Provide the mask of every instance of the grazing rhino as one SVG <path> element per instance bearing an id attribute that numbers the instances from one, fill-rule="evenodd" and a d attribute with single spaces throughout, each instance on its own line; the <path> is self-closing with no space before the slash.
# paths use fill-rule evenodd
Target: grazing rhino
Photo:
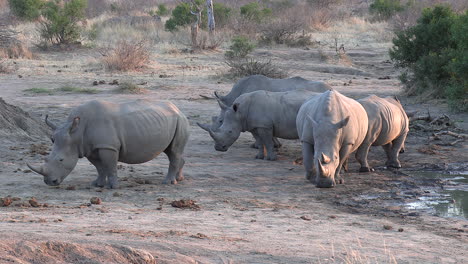
<path id="1" fill-rule="evenodd" d="M 368 164 L 367 157 L 370 146 L 382 146 L 387 156 L 386 167 L 401 168 L 398 158 L 400 152 L 404 152 L 404 144 L 409 128 L 409 120 L 399 100 L 395 97 L 390 97 L 382 98 L 372 95 L 357 101 L 363 106 L 367 113 L 368 119 L 368 129 L 367 134 L 363 142 L 356 152 L 356 158 L 361 165 L 360 172 L 368 172 L 372 170 Z"/>
<path id="2" fill-rule="evenodd" d="M 209 129 L 215 131 L 223 124 L 224 114 L 237 98 L 243 94 L 263 90 L 273 92 L 283 92 L 301 89 L 317 92 L 324 92 L 332 89 L 330 86 L 323 82 L 319 81 L 312 81 L 299 77 L 295 77 L 284 79 L 274 79 L 261 75 L 254 75 L 243 78 L 237 82 L 226 96 L 221 96 L 216 92 L 214 93 L 221 108 L 220 115 L 212 117 L 212 122 L 211 126 L 203 123 L 202 128 L 206 130 Z M 275 146 L 279 147 L 280 143 L 275 138 Z M 251 147 L 258 147 L 258 141 Z"/>
<path id="3" fill-rule="evenodd" d="M 44 176 L 44 182 L 48 185 L 55 186 L 61 183 L 75 167 L 79 158 L 86 157 L 97 169 L 98 177 L 92 184 L 98 187 L 106 186 L 106 177 L 108 188 L 118 188 L 117 167 L 118 161 L 130 164 L 137 164 L 147 162 L 158 156 L 161 152 L 165 152 L 170 161 L 168 173 L 163 183 L 175 183 L 183 179 L 182 170 L 184 162 L 182 155 L 189 136 L 187 119 L 174 104 L 167 102 L 152 103 L 145 100 L 139 100 L 132 102 L 119 104 L 96 100 L 84 104 L 72 110 L 66 122 L 60 126 L 55 125 L 46 119 L 46 123 L 54 130 L 52 138 L 53 146 L 52 151 L 45 160 L 45 164 L 40 167 L 28 165 L 32 170 Z"/>
<path id="4" fill-rule="evenodd" d="M 267 151 L 267 160 L 276 160 L 277 156 L 274 150 L 273 136 L 286 139 L 297 139 L 298 137 L 296 126 L 296 116 L 301 106 L 308 98 L 318 95 L 318 93 L 306 90 L 296 90 L 287 92 L 278 92 L 258 91 L 244 94 L 238 97 L 233 103 L 231 107 L 223 106 L 227 109 L 224 115 L 224 122 L 218 130 L 214 131 L 199 124 L 200 127 L 208 131 L 215 142 L 215 149 L 218 151 L 227 151 L 230 146 L 237 140 L 241 132 L 248 131 L 252 133 L 257 141 L 261 144 L 256 159 L 264 159 L 264 145 Z"/>
<path id="5" fill-rule="evenodd" d="M 317 187 L 332 187 L 336 185 L 336 181 L 342 183 L 343 181 L 340 177 L 340 171 L 344 162 L 347 160 L 348 156 L 360 146 L 366 136 L 368 125 L 367 115 L 365 109 L 356 101 L 343 95 L 336 91 L 332 90 L 312 98 L 303 104 L 299 111 L 296 119 L 298 134 L 302 143 L 303 161 L 306 172 L 306 178 L 316 184 Z"/>

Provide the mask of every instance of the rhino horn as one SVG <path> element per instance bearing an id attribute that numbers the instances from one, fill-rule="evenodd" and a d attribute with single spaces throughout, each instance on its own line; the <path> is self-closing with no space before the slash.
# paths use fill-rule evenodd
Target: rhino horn
<path id="1" fill-rule="evenodd" d="M 318 161 L 319 165 L 318 166 L 319 171 L 319 175 L 324 175 L 326 170 L 325 169 L 323 166 L 322 162 L 319 160 Z"/>
<path id="2" fill-rule="evenodd" d="M 45 118 L 45 123 L 51 128 L 53 129 L 51 130 L 56 130 L 57 126 L 48 120 L 48 116 L 47 114 Z"/>
<path id="3" fill-rule="evenodd" d="M 220 100 L 223 100 L 224 97 L 219 95 L 217 91 L 215 91 L 214 94 L 215 97 Z"/>
<path id="4" fill-rule="evenodd" d="M 208 125 L 206 124 L 202 124 L 197 122 L 197 125 L 204 130 L 210 132 L 210 129 Z"/>
<path id="5" fill-rule="evenodd" d="M 321 161 L 326 164 L 330 163 L 331 159 L 326 155 L 322 152 L 321 155 Z"/>
<path id="6" fill-rule="evenodd" d="M 219 105 L 222 110 L 226 110 L 228 107 L 229 106 L 225 106 L 227 105 L 223 103 L 222 100 L 218 99 L 217 100 Z"/>
<path id="7" fill-rule="evenodd" d="M 27 166 L 33 171 L 44 176 L 45 176 L 44 168 L 41 166 L 42 167 L 37 167 L 33 166 L 28 163 L 27 162 Z"/>

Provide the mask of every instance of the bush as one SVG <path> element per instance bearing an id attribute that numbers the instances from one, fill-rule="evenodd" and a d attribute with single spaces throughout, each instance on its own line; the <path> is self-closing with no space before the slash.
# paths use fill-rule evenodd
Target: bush
<path id="1" fill-rule="evenodd" d="M 272 10 L 268 8 L 261 8 L 261 6 L 256 2 L 252 2 L 250 3 L 240 7 L 240 12 L 242 17 L 247 20 L 254 21 L 257 23 L 262 23 L 264 22 L 271 17 L 272 13 Z"/>
<path id="2" fill-rule="evenodd" d="M 401 5 L 400 0 L 375 0 L 369 7 L 370 12 L 373 13 L 377 15 L 382 19 L 388 19 L 394 15 L 396 13 L 404 10 L 404 7 Z"/>
<path id="3" fill-rule="evenodd" d="M 260 30 L 262 34 L 260 37 L 260 43 L 268 45 L 274 43 L 279 44 L 283 44 L 292 42 L 296 33 L 303 27 L 303 23 L 293 18 L 291 19 L 279 19 L 268 23 L 262 26 Z"/>
<path id="4" fill-rule="evenodd" d="M 103 53 L 104 59 L 103 57 L 102 62 L 106 70 L 113 71 L 126 71 L 137 70 L 142 68 L 148 63 L 149 59 L 149 51 L 144 41 L 133 43 L 125 41 L 120 41 L 114 49 L 107 50 Z"/>
<path id="5" fill-rule="evenodd" d="M 168 9 L 165 4 L 159 4 L 158 7 L 158 9 L 156 13 L 157 15 L 163 17 L 161 16 L 166 16 L 170 14 L 169 10 Z"/>
<path id="6" fill-rule="evenodd" d="M 250 42 L 246 37 L 242 36 L 236 36 L 231 40 L 232 42 L 231 47 L 230 45 L 229 50 L 225 52 L 225 57 L 228 59 L 236 59 L 245 58 L 248 54 L 254 50 L 255 46 L 255 45 Z"/>
<path id="7" fill-rule="evenodd" d="M 215 19 L 216 27 L 222 28 L 223 27 L 229 24 L 230 19 L 232 14 L 232 10 L 228 7 L 221 3 L 213 3 L 213 10 Z M 202 18 L 205 20 L 208 18 L 204 17 Z"/>
<path id="8" fill-rule="evenodd" d="M 468 13 L 457 15 L 447 6 L 437 6 L 432 9 L 424 9 L 422 15 L 418 20 L 416 25 L 398 33 L 393 40 L 394 47 L 390 51 L 390 56 L 397 66 L 406 70 L 400 77 L 405 86 L 406 93 L 410 95 L 419 95 L 423 94 L 438 98 L 448 98 L 451 105 L 456 108 L 466 110 L 467 94 L 467 88 L 468 48 L 466 32 L 468 28 Z"/>
<path id="9" fill-rule="evenodd" d="M 285 78 L 289 75 L 285 71 L 281 69 L 275 64 L 270 61 L 272 60 L 264 61 L 259 61 L 253 58 L 245 58 L 247 59 L 235 60 L 226 60 L 226 64 L 230 67 L 230 74 L 233 77 L 243 77 L 253 75 L 263 75 L 272 78 Z"/>
<path id="10" fill-rule="evenodd" d="M 172 15 L 170 19 L 166 21 L 165 25 L 165 29 L 168 31 L 172 32 L 177 31 L 179 26 L 184 26 L 188 25 L 192 23 L 196 20 L 196 16 L 191 14 L 191 8 L 189 4 L 187 3 L 180 3 L 180 4 L 176 6 L 174 10 L 172 11 Z"/>
<path id="11" fill-rule="evenodd" d="M 69 44 L 77 41 L 80 37 L 81 28 L 78 24 L 79 21 L 85 18 L 85 11 L 87 4 L 87 0 L 72 0 L 65 3 L 61 1 L 49 2 L 45 3 L 43 14 L 46 19 L 42 24 L 40 31 L 41 38 L 52 44 Z"/>
<path id="12" fill-rule="evenodd" d="M 40 11 L 43 5 L 44 5 L 44 1 L 42 0 L 8 0 L 11 12 L 16 16 L 22 19 L 29 20 L 33 20 L 37 19 L 40 15 Z"/>

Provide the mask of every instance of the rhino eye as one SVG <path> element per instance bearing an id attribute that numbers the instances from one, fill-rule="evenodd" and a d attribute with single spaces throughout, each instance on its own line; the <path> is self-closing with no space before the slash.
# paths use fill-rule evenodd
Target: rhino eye
<path id="1" fill-rule="evenodd" d="M 63 162 L 64 159 L 61 159 L 58 161 Z"/>

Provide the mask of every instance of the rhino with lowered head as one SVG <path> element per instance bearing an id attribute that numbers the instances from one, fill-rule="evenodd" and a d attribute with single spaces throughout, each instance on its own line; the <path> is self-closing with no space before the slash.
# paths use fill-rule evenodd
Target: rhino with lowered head
<path id="1" fill-rule="evenodd" d="M 95 100 L 84 104 L 72 110 L 66 122 L 59 126 L 55 125 L 46 119 L 46 123 L 54 130 L 52 138 L 53 146 L 52 151 L 45 160 L 45 164 L 39 167 L 27 165 L 34 171 L 44 176 L 44 182 L 48 185 L 55 186 L 61 183 L 75 167 L 79 158 L 85 157 L 97 168 L 98 176 L 93 185 L 99 187 L 107 186 L 111 188 L 118 188 L 117 169 L 117 162 L 122 162 L 130 164 L 137 164 L 146 162 L 151 160 L 164 151 L 170 161 L 168 173 L 163 183 L 174 183 L 183 179 L 182 170 L 184 163 L 182 155 L 189 136 L 188 129 L 189 125 L 186 118 L 175 105 L 169 102 L 152 103 L 145 100 L 139 100 L 132 102 L 119 104 Z"/>
<path id="2" fill-rule="evenodd" d="M 307 90 L 315 92 L 324 92 L 332 89 L 330 86 L 323 82 L 319 81 L 312 81 L 299 77 L 295 77 L 284 79 L 274 79 L 261 75 L 252 75 L 242 79 L 237 82 L 226 96 L 221 96 L 215 91 L 215 95 L 221 108 L 220 115 L 212 117 L 212 122 L 211 126 L 207 124 L 202 125 L 205 130 L 208 129 L 215 131 L 222 125 L 226 109 L 222 105 L 230 107 L 237 98 L 243 94 L 263 90 L 273 92 L 284 92 L 299 89 Z M 275 145 L 279 146 L 279 142 L 275 139 Z M 258 143 L 253 144 L 258 146 Z"/>
<path id="3" fill-rule="evenodd" d="M 303 161 L 306 172 L 306 178 L 316 184 L 317 187 L 331 187 L 335 186 L 337 181 L 341 183 L 343 182 L 340 176 L 340 170 L 350 154 L 360 146 L 366 135 L 368 127 L 368 120 L 366 111 L 358 102 L 339 93 L 338 91 L 332 90 L 312 98 L 303 104 L 299 111 L 296 119 L 298 134 L 302 143 Z"/>
<path id="4" fill-rule="evenodd" d="M 256 139 L 261 144 L 256 159 L 264 159 L 264 145 L 267 151 L 267 160 L 276 160 L 276 154 L 274 151 L 274 144 L 273 137 L 288 139 L 297 139 L 296 120 L 297 113 L 302 104 L 310 97 L 318 95 L 318 93 L 306 90 L 296 90 L 287 92 L 278 92 L 258 91 L 244 94 L 238 97 L 233 103 L 231 107 L 222 106 L 225 110 L 223 123 L 219 129 L 215 131 L 198 124 L 202 128 L 208 131 L 215 142 L 215 149 L 219 151 L 227 151 L 230 146 L 237 140 L 241 132 L 250 131 Z"/>
<path id="5" fill-rule="evenodd" d="M 401 150 L 403 150 L 404 144 L 409 128 L 409 120 L 399 100 L 395 97 L 391 97 L 381 98 L 375 95 L 370 96 L 357 101 L 363 106 L 367 113 L 368 119 L 368 129 L 367 134 L 363 142 L 356 152 L 356 158 L 361 165 L 360 172 L 368 172 L 372 170 L 368 165 L 367 156 L 371 145 L 372 146 L 382 146 L 386 154 L 387 158 L 386 166 L 389 167 L 400 168 L 401 166 L 398 157 Z"/>

